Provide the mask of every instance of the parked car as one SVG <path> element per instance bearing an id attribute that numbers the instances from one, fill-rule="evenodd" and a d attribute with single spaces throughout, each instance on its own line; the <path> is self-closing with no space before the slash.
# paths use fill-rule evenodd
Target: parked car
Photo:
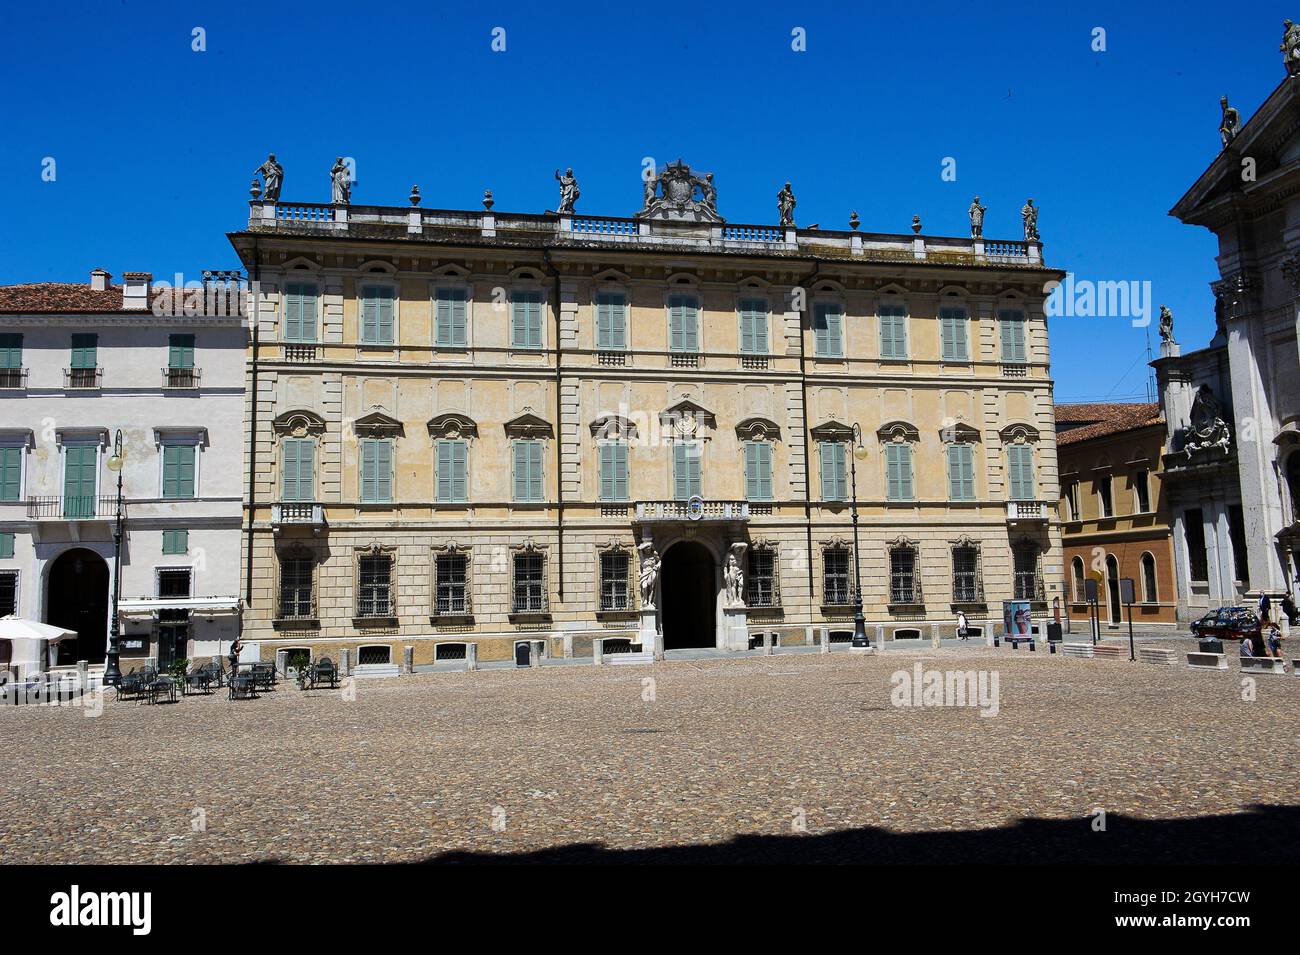
<path id="1" fill-rule="evenodd" d="M 1261 645 L 1261 629 L 1259 619 L 1255 612 L 1247 608 L 1234 606 L 1221 608 L 1209 612 L 1191 624 L 1192 633 L 1200 639 L 1241 640 L 1249 636 L 1257 647 Z"/>

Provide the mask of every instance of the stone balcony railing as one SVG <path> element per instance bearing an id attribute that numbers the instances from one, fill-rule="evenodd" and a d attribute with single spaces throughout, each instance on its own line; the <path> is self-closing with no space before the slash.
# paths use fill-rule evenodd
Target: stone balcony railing
<path id="1" fill-rule="evenodd" d="M 1023 522 L 1046 521 L 1050 516 L 1050 509 L 1046 503 L 1035 501 L 1008 501 L 1007 506 L 1007 521 L 1012 522 Z"/>
<path id="2" fill-rule="evenodd" d="M 950 264 L 1043 267 L 1041 242 L 813 229 L 767 225 L 693 223 L 650 218 L 604 217 L 556 213 L 526 214 L 372 206 L 289 203 L 255 200 L 250 203 L 249 231 L 265 232 L 343 234 L 365 239 L 396 238 L 430 241 L 489 241 L 507 244 L 586 247 L 602 245 L 740 253 L 907 262 L 922 261 Z"/>
<path id="3" fill-rule="evenodd" d="M 707 522 L 730 521 L 747 521 L 749 517 L 749 504 L 745 501 L 706 500 L 696 497 L 686 500 L 641 501 L 636 503 L 635 520 L 639 522 L 679 521 L 700 521 Z"/>
<path id="4" fill-rule="evenodd" d="M 283 526 L 299 526 L 311 528 L 315 534 L 325 527 L 326 522 L 323 504 L 311 502 L 281 502 L 272 504 L 272 522 L 273 532 L 278 533 Z"/>

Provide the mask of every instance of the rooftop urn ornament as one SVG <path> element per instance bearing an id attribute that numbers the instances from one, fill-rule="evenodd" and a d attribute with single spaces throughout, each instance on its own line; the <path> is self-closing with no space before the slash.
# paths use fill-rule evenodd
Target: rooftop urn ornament
<path id="1" fill-rule="evenodd" d="M 557 210 L 558 214 L 573 214 L 575 205 L 580 196 L 580 190 L 572 168 L 567 168 L 563 177 L 557 168 L 555 178 L 560 184 L 560 202 Z"/>
<path id="2" fill-rule="evenodd" d="M 791 228 L 795 227 L 794 212 L 797 202 L 791 187 L 791 183 L 788 180 L 778 194 L 777 199 L 780 218 L 779 225 L 783 227 Z"/>
<path id="3" fill-rule="evenodd" d="M 988 208 L 980 203 L 980 197 L 976 194 L 968 211 L 971 223 L 971 234 L 972 238 L 982 238 L 984 217 Z"/>
<path id="4" fill-rule="evenodd" d="M 1021 211 L 1025 241 L 1030 242 L 1038 241 L 1040 238 L 1037 226 L 1038 215 L 1040 210 L 1033 204 L 1034 200 L 1030 197 Z"/>
<path id="5" fill-rule="evenodd" d="M 494 202 L 492 191 L 490 189 L 486 189 L 483 196 L 482 203 L 486 211 L 490 211 L 493 208 Z"/>
<path id="6" fill-rule="evenodd" d="M 330 171 L 332 190 L 332 203 L 336 205 L 348 205 L 350 201 L 351 184 L 348 164 L 344 162 L 343 157 L 337 157 Z"/>
<path id="7" fill-rule="evenodd" d="M 265 187 L 261 190 L 266 201 L 277 202 L 280 196 L 283 179 L 283 168 L 277 161 L 274 153 L 269 153 L 266 161 L 254 171 L 254 183 L 259 175 L 263 178 Z"/>
<path id="8" fill-rule="evenodd" d="M 251 181 L 249 192 L 253 201 L 257 201 L 261 194 L 261 183 L 256 174 L 255 174 Z"/>
<path id="9" fill-rule="evenodd" d="M 860 219 L 856 210 L 852 210 L 849 220 L 850 228 L 855 231 L 859 229 L 860 225 Z"/>
<path id="10" fill-rule="evenodd" d="M 1288 76 L 1294 76 L 1300 73 L 1300 26 L 1289 19 L 1283 19 L 1284 33 L 1279 49 L 1283 54 L 1284 65 Z"/>
<path id="11" fill-rule="evenodd" d="M 418 206 L 421 200 L 421 197 L 418 185 L 413 185 L 409 196 L 409 200 L 412 206 Z"/>
<path id="12" fill-rule="evenodd" d="M 918 235 L 920 234 L 922 227 L 921 217 L 918 215 L 914 215 L 911 226 L 913 232 Z"/>
<path id="13" fill-rule="evenodd" d="M 1162 342 L 1174 342 L 1173 333 L 1174 319 L 1172 311 L 1163 303 L 1160 307 L 1158 331 Z"/>
<path id="14" fill-rule="evenodd" d="M 1237 109 L 1229 105 L 1226 95 L 1220 98 L 1222 115 L 1220 131 L 1223 148 L 1227 148 L 1237 135 L 1240 129 L 1240 116 Z"/>

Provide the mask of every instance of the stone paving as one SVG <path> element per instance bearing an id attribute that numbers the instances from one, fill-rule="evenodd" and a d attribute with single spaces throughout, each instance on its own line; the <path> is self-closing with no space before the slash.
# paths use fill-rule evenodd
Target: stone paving
<path id="1" fill-rule="evenodd" d="M 1255 701 L 1244 701 L 1238 670 L 1213 672 L 977 647 L 862 656 L 801 654 L 619 666 L 425 674 L 356 682 L 351 702 L 338 691 L 302 692 L 286 684 L 257 700 L 229 702 L 222 693 L 154 707 L 109 699 L 96 719 L 76 709 L 11 706 L 0 709 L 0 860 L 7 862 L 350 862 L 504 860 L 599 861 L 1300 861 L 1300 766 L 1296 763 L 1300 677 L 1258 675 Z M 978 707 L 904 707 L 891 705 L 891 675 L 919 663 L 926 669 L 987 671 L 998 677 L 998 715 L 983 718 Z M 1090 813 L 1106 811 L 1106 832 L 1094 832 Z"/>

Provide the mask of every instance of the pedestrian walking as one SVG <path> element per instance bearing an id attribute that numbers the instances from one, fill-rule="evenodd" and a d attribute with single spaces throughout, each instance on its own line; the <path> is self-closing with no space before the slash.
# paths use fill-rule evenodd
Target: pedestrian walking
<path id="1" fill-rule="evenodd" d="M 1266 655 L 1281 659 L 1282 657 L 1282 639 L 1280 629 L 1276 624 L 1272 624 L 1266 632 Z"/>
<path id="2" fill-rule="evenodd" d="M 956 619 L 958 638 L 964 641 L 969 639 L 969 631 L 968 622 L 964 612 L 958 611 Z"/>
<path id="3" fill-rule="evenodd" d="M 1298 611 L 1292 595 L 1289 590 L 1280 600 L 1280 606 L 1282 613 L 1286 616 L 1289 626 L 1294 627 L 1300 622 L 1300 611 Z"/>

